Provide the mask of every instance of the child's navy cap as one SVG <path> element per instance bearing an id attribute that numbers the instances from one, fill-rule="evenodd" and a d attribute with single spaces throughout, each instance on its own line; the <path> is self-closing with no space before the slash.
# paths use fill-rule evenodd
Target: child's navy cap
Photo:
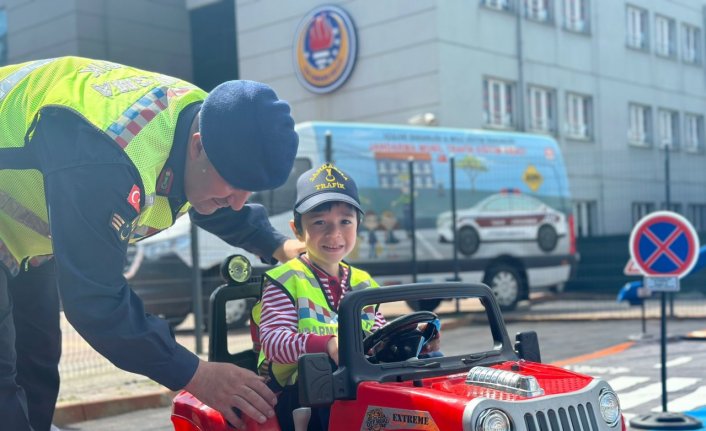
<path id="1" fill-rule="evenodd" d="M 347 174 L 332 164 L 328 163 L 316 168 L 312 169 L 302 174 L 297 181 L 297 198 L 294 210 L 300 214 L 304 214 L 321 204 L 327 202 L 344 202 L 350 204 L 362 213 L 364 212 L 360 204 L 357 187 L 355 181 Z"/>

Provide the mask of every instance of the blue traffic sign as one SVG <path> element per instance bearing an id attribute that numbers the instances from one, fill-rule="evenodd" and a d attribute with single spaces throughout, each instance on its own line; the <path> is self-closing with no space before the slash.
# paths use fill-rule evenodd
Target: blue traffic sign
<path id="1" fill-rule="evenodd" d="M 645 276 L 661 276 L 682 277 L 689 273 L 698 260 L 699 240 L 693 227 L 688 220 L 678 214 L 667 211 L 659 211 L 643 217 L 632 230 L 629 242 L 630 254 L 635 264 Z"/>

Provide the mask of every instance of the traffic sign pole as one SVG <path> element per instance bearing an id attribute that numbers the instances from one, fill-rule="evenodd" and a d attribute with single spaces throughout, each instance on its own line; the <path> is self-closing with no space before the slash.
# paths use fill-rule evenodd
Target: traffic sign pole
<path id="1" fill-rule="evenodd" d="M 687 415 L 679 413 L 669 413 L 667 409 L 666 332 L 666 304 L 667 292 L 679 291 L 679 279 L 688 274 L 696 263 L 698 255 L 699 239 L 693 227 L 687 220 L 678 214 L 668 211 L 661 211 L 648 215 L 639 221 L 633 229 L 630 236 L 629 247 L 632 260 L 645 277 L 642 285 L 661 292 L 660 299 L 660 330 L 662 397 L 662 413 L 657 415 L 649 414 L 635 417 L 629 421 L 632 428 L 651 429 L 673 429 L 686 430 L 702 428 L 701 422 Z"/>

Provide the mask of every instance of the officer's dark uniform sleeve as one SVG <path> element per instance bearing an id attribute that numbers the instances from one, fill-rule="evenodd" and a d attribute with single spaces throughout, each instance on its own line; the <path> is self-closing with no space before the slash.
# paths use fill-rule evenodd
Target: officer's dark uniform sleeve
<path id="1" fill-rule="evenodd" d="M 231 245 L 242 248 L 258 256 L 266 263 L 274 264 L 278 261 L 272 257 L 273 252 L 288 238 L 276 231 L 270 223 L 266 209 L 260 204 L 247 204 L 239 211 L 234 211 L 230 208 L 222 208 L 210 215 L 202 215 L 191 208 L 190 213 L 191 220 L 202 228 L 218 236 Z"/>
<path id="2" fill-rule="evenodd" d="M 147 376 L 172 390 L 181 389 L 190 381 L 198 365 L 198 358 L 176 342 L 166 321 L 145 313 L 142 302 L 129 287 L 122 273 L 125 262 L 129 225 L 139 214 L 127 200 L 132 187 L 139 183 L 137 172 L 128 163 L 110 163 L 75 165 L 45 173 L 46 192 L 53 244 L 59 280 L 59 287 L 66 317 L 90 345 L 121 369 Z"/>

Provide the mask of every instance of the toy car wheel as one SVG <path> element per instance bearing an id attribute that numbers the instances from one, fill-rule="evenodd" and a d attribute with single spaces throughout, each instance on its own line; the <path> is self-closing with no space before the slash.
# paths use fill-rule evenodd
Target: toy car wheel
<path id="1" fill-rule="evenodd" d="M 507 311 L 515 309 L 519 300 L 522 287 L 522 281 L 517 270 L 512 266 L 504 264 L 500 264 L 490 267 L 486 272 L 483 282 L 490 287 L 496 298 L 500 309 Z"/>
<path id="2" fill-rule="evenodd" d="M 473 227 L 462 227 L 458 232 L 457 238 L 459 251 L 463 254 L 469 256 L 475 253 L 479 249 L 480 239 L 478 233 Z"/>
<path id="3" fill-rule="evenodd" d="M 428 311 L 432 312 L 438 307 L 442 300 L 437 298 L 435 299 L 427 299 L 416 301 L 406 301 L 409 307 L 414 311 Z"/>
<path id="4" fill-rule="evenodd" d="M 538 234 L 537 239 L 539 247 L 543 251 L 548 252 L 552 251 L 556 247 L 558 240 L 558 236 L 555 228 L 549 225 L 542 225 L 538 230 Z"/>

